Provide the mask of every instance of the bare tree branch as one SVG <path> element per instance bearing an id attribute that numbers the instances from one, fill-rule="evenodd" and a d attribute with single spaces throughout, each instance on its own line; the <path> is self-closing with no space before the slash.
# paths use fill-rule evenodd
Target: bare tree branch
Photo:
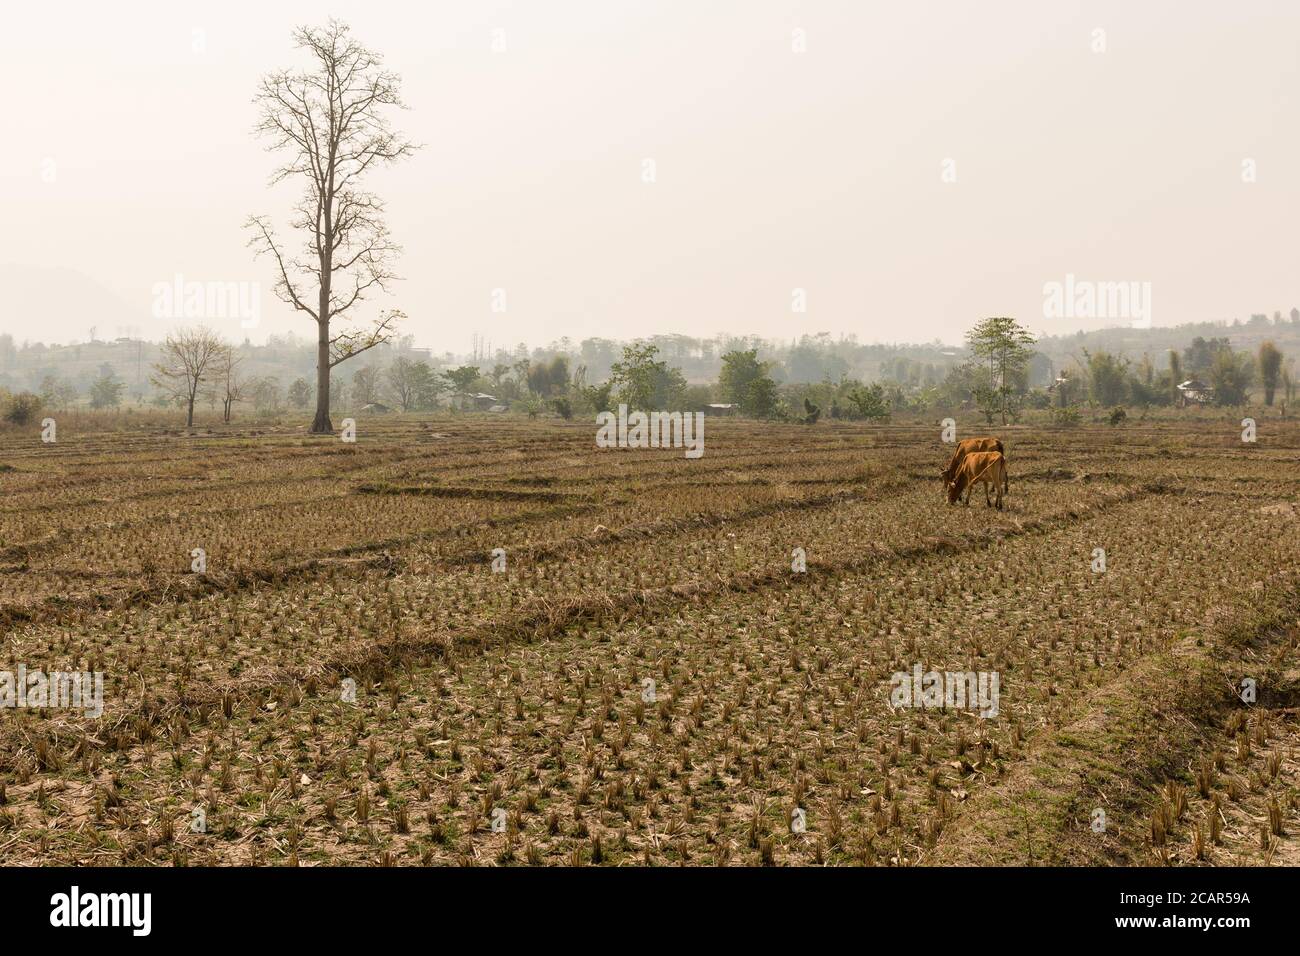
<path id="1" fill-rule="evenodd" d="M 350 330 L 338 333 L 330 341 L 331 367 L 385 342 L 390 339 L 398 320 L 406 317 L 404 313 L 394 310 L 376 319 L 370 330 Z"/>

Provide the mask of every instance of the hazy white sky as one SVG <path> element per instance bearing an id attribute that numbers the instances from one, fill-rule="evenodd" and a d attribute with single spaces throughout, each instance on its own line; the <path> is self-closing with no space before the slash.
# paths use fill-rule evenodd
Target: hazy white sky
<path id="1" fill-rule="evenodd" d="M 379 304 L 403 308 L 419 344 L 464 352 L 474 331 L 498 344 L 665 333 L 856 334 L 862 341 L 956 340 L 980 315 L 1011 314 L 1046 333 L 1103 323 L 1043 318 L 1045 281 L 1149 281 L 1154 325 L 1232 317 L 1300 304 L 1300 56 L 1300 3 L 1262 0 L 1211 2 L 863 2 L 824 0 L 558 0 L 547 2 L 333 2 L 136 2 L 11 4 L 0 40 L 0 75 L 8 92 L 0 164 L 1 332 L 45 341 L 118 335 L 128 326 L 152 337 L 179 323 L 152 316 L 156 282 L 260 282 L 265 290 L 256 341 L 275 331 L 314 335 L 311 323 L 270 297 L 270 264 L 253 259 L 240 224 L 253 212 L 284 222 L 293 193 L 266 187 L 275 160 L 252 135 L 252 95 L 263 72 L 304 63 L 289 42 L 293 26 L 341 17 L 402 76 L 409 109 L 395 123 L 424 149 L 369 182 L 389 203 L 391 230 L 404 247 L 396 295 Z M 234 338 L 246 334 L 234 318 L 208 322 Z M 793 289 L 806 290 L 807 312 L 791 312 Z M 506 290 L 507 312 L 491 311 L 494 288 Z M 644 159 L 654 159 L 657 182 L 642 182 Z M 505 52 L 492 52 L 493 30 L 504 30 Z M 806 53 L 793 51 L 794 30 L 805 31 Z M 1253 160 L 1256 182 L 1243 182 L 1244 161 Z"/>

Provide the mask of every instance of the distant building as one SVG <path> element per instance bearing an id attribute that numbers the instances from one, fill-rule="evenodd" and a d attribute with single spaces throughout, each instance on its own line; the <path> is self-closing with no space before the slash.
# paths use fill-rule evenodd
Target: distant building
<path id="1" fill-rule="evenodd" d="M 1180 394 L 1180 404 L 1185 407 L 1192 404 L 1202 405 L 1211 403 L 1214 398 L 1214 389 L 1199 380 L 1191 379 L 1178 385 L 1177 388 Z"/>
<path id="2" fill-rule="evenodd" d="M 484 393 L 453 392 L 451 400 L 452 406 L 462 411 L 470 409 L 481 411 L 489 410 L 494 406 L 500 404 L 500 400 L 494 396 Z"/>
<path id="3" fill-rule="evenodd" d="M 709 415 L 722 416 L 734 415 L 740 406 L 734 403 L 712 403 L 705 406 L 704 412 Z"/>

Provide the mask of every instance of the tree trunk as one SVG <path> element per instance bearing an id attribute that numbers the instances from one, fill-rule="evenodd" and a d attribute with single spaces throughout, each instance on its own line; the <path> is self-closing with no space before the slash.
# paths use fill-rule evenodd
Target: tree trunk
<path id="1" fill-rule="evenodd" d="M 194 396 L 190 396 L 187 406 L 187 427 L 193 427 L 194 417 L 194 410 L 195 400 Z"/>
<path id="2" fill-rule="evenodd" d="M 318 354 L 316 414 L 310 431 L 314 434 L 332 434 L 334 430 L 330 417 L 330 383 L 329 379 L 330 369 L 329 336 L 327 323 L 321 322 L 318 326 Z M 325 300 L 325 293 L 321 297 Z"/>

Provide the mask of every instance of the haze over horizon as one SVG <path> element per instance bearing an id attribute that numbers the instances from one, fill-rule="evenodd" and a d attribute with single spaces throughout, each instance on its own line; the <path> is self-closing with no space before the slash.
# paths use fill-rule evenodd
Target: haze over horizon
<path id="1" fill-rule="evenodd" d="M 174 281 L 261 284 L 259 324 L 204 320 L 228 338 L 315 334 L 311 322 L 273 298 L 271 263 L 253 258 L 242 223 L 253 212 L 271 216 L 283 235 L 297 188 L 266 186 L 277 160 L 254 135 L 253 95 L 263 74 L 307 62 L 290 42 L 293 28 L 338 16 L 402 78 L 406 109 L 393 124 L 423 149 L 367 182 L 386 202 L 404 281 L 372 307 L 398 306 L 410 316 L 400 330 L 437 351 L 466 352 L 474 333 L 498 346 L 661 334 L 856 335 L 861 342 L 957 342 L 979 316 L 1011 314 L 1042 335 L 1126 322 L 1043 317 L 1045 282 L 1149 282 L 1154 326 L 1236 318 L 1296 306 L 1300 161 L 1296 50 L 1300 8 L 1275 0 L 1227 5 L 1009 2 L 992 9 L 949 1 L 900 8 L 774 0 L 693 4 L 569 1 L 539 7 L 502 2 L 415 8 L 356 3 L 236 2 L 219 7 L 146 0 L 129 17 L 89 4 L 16 7 L 0 44 L 0 69 L 16 94 L 8 111 L 9 148 L 0 155 L 2 333 L 45 342 L 136 334 L 155 339 L 185 321 L 153 315 L 155 285 Z M 496 289 L 505 290 L 506 312 L 491 311 Z M 806 312 L 791 311 L 795 289 L 806 295 Z M 644 160 L 654 160 L 655 182 L 643 182 Z"/>

